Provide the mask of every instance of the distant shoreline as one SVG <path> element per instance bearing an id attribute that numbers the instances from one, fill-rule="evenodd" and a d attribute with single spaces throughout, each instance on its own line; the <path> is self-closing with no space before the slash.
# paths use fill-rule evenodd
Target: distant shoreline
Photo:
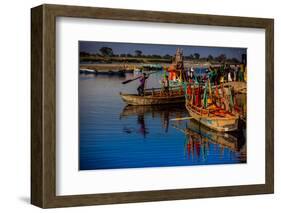
<path id="1" fill-rule="evenodd" d="M 153 65 L 150 63 L 103 63 L 88 63 L 83 64 L 83 63 L 79 65 L 80 69 L 85 69 L 99 71 L 105 72 L 108 71 L 108 72 L 113 71 L 129 71 L 141 69 L 144 66 Z M 184 67 L 187 68 L 192 68 L 190 67 L 197 68 L 207 68 L 211 66 L 220 66 L 223 64 L 221 63 L 199 62 L 197 61 L 185 61 L 184 63 Z M 171 64 L 165 63 L 157 63 L 157 65 L 168 68 L 170 65 Z M 236 64 L 232 64 L 230 65 L 234 65 Z"/>

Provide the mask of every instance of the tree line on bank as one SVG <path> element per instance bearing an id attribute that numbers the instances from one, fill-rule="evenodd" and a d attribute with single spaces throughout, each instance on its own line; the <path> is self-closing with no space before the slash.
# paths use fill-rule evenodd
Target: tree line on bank
<path id="1" fill-rule="evenodd" d="M 108 47 L 102 47 L 99 49 L 99 53 L 91 53 L 83 51 L 80 52 L 80 61 L 105 62 L 117 62 L 124 61 L 124 60 L 128 62 L 148 62 L 146 61 L 152 62 L 167 63 L 171 63 L 174 56 L 168 54 L 164 55 L 151 54 L 145 54 L 140 50 L 136 50 L 135 49 L 134 54 L 126 53 L 118 54 L 114 54 L 112 48 Z M 222 63 L 223 62 L 236 63 L 240 63 L 240 61 L 236 58 L 235 57 L 231 58 L 227 58 L 225 54 L 221 54 L 217 56 L 209 55 L 207 57 L 203 57 L 198 53 L 194 53 L 189 55 L 183 56 L 185 61 L 186 60 L 207 61 L 213 61 Z"/>

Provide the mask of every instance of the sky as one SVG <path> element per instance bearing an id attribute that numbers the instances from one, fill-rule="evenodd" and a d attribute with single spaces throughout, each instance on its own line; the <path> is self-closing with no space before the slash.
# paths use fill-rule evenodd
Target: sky
<path id="1" fill-rule="evenodd" d="M 114 54 L 130 54 L 134 55 L 136 50 L 141 50 L 143 55 L 161 55 L 163 56 L 167 54 L 171 55 L 175 55 L 177 47 L 183 49 L 183 54 L 188 57 L 190 54 L 199 53 L 201 57 L 208 57 L 209 54 L 215 57 L 221 54 L 225 54 L 229 58 L 236 58 L 241 61 L 241 56 L 244 52 L 245 55 L 247 50 L 246 48 L 217 47 L 195 46 L 170 45 L 154 44 L 146 44 L 130 43 L 108 42 L 84 41 L 79 41 L 79 48 L 80 52 L 84 51 L 90 53 L 100 53 L 99 50 L 102 47 L 108 47 L 112 48 Z"/>

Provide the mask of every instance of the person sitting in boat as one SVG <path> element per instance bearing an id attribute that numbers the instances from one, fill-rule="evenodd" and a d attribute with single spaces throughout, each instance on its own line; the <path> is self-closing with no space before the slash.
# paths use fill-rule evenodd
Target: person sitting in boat
<path id="1" fill-rule="evenodd" d="M 161 82 L 163 87 L 163 91 L 165 95 L 169 95 L 169 82 L 168 75 L 165 75 L 163 79 L 162 78 L 162 82 Z"/>
<path id="2" fill-rule="evenodd" d="M 148 79 L 148 75 L 147 77 L 146 73 L 143 73 L 142 77 L 140 79 L 140 84 L 138 88 L 137 89 L 139 97 L 140 96 L 144 96 L 144 92 L 146 79 Z"/>
<path id="3" fill-rule="evenodd" d="M 209 70 L 210 72 L 208 74 L 208 78 L 209 78 L 211 83 L 215 83 L 215 82 L 217 75 L 216 69 L 214 67 L 210 66 Z"/>

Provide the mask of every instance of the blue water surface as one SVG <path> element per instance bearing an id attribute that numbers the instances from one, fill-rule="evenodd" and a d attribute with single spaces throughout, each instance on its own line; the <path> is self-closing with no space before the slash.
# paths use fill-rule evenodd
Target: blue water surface
<path id="1" fill-rule="evenodd" d="M 86 75 L 80 74 L 79 81 L 79 170 L 134 168 L 178 166 L 198 165 L 221 164 L 246 163 L 245 129 L 232 134 L 218 135 L 201 126 L 201 125 L 192 120 L 182 121 L 170 121 L 171 118 L 188 116 L 184 105 L 151 107 L 137 106 L 126 106 L 119 96 L 119 92 L 135 93 L 138 85 L 138 81 L 123 85 L 121 82 L 127 79 L 133 78 L 134 74 L 126 74 L 126 76 L 110 75 L 96 75 L 92 74 Z M 159 81 L 162 77 L 162 73 L 158 73 L 148 79 L 147 87 L 160 87 Z"/>

